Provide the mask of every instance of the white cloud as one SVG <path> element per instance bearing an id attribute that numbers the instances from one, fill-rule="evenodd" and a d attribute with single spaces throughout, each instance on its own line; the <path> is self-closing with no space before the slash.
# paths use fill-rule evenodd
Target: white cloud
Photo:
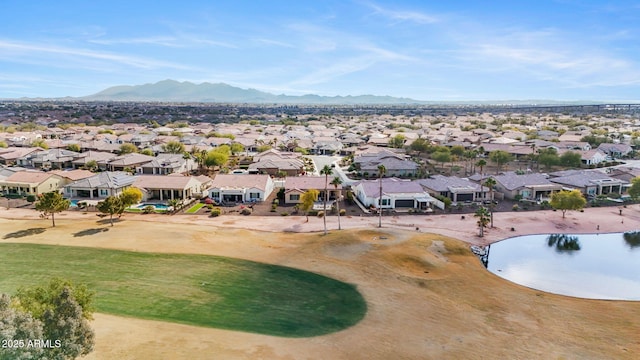
<path id="1" fill-rule="evenodd" d="M 63 57 L 68 61 L 79 64 L 81 59 L 86 59 L 95 60 L 118 64 L 144 69 L 162 68 L 189 69 L 186 66 L 179 64 L 133 56 L 116 54 L 112 53 L 92 50 L 64 47 L 46 44 L 39 44 L 5 41 L 0 39 L 0 53 L 4 53 L 1 57 L 9 61 L 17 61 L 24 62 L 29 58 L 33 56 L 39 56 L 43 63 L 49 64 L 51 66 L 61 66 L 69 64 L 62 64 L 56 65 L 56 62 L 51 59 L 52 56 L 58 56 Z M 20 54 L 26 58 L 19 58 Z"/>
<path id="2" fill-rule="evenodd" d="M 378 5 L 373 3 L 369 3 L 366 5 L 373 9 L 375 13 L 383 16 L 395 21 L 403 21 L 412 22 L 420 24 L 431 24 L 439 22 L 440 20 L 438 17 L 418 11 L 398 10 L 392 10 Z"/>

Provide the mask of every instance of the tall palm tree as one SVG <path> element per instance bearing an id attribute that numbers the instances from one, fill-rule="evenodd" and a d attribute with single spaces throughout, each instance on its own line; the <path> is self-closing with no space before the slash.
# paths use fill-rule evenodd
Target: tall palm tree
<path id="1" fill-rule="evenodd" d="M 480 169 L 480 175 L 484 174 L 483 173 L 483 169 L 485 165 L 486 167 L 486 160 L 482 159 L 481 159 L 477 161 L 475 165 L 479 167 Z"/>
<path id="2" fill-rule="evenodd" d="M 386 172 L 386 167 L 382 164 L 378 166 L 379 182 L 379 223 L 378 227 L 381 228 L 382 212 L 382 178 L 383 176 Z"/>
<path id="3" fill-rule="evenodd" d="M 327 227 L 326 222 L 327 212 L 328 190 L 328 176 L 332 173 L 332 169 L 329 165 L 325 165 L 320 171 L 320 175 L 325 175 L 325 179 L 324 200 L 323 198 L 324 206 L 323 204 L 324 212 L 323 220 L 324 224 L 324 233 L 326 236 L 327 232 Z"/>
<path id="4" fill-rule="evenodd" d="M 490 207 L 489 205 L 490 212 L 491 228 L 495 227 L 494 226 L 493 223 L 493 212 L 494 204 L 493 193 L 493 189 L 496 184 L 496 180 L 490 177 L 485 180 L 483 185 L 489 188 L 490 196 Z"/>
<path id="5" fill-rule="evenodd" d="M 340 211 L 339 202 L 341 197 L 340 195 L 342 194 L 338 193 L 339 194 L 336 200 L 336 204 L 338 213 L 338 229 L 341 230 L 340 215 Z M 342 183 L 342 179 L 341 181 L 340 177 L 336 176 L 331 182 L 332 185 L 334 185 L 334 187 L 337 191 L 339 185 L 343 184 Z"/>
<path id="6" fill-rule="evenodd" d="M 484 229 L 489 221 L 489 214 L 486 208 L 482 207 L 479 207 L 476 211 L 474 215 L 474 216 L 478 218 L 477 225 L 478 223 L 479 229 L 479 236 L 482 237 L 484 236 Z"/>

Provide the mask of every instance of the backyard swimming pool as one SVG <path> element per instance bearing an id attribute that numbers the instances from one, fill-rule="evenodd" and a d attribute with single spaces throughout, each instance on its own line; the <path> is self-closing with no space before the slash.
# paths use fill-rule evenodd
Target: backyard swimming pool
<path id="1" fill-rule="evenodd" d="M 488 270 L 505 279 L 531 288 L 558 294 L 584 298 L 622 300 L 640 300 L 640 232 L 625 233 L 574 235 L 561 234 L 533 235 L 510 238 L 490 246 L 487 265 Z"/>
<path id="2" fill-rule="evenodd" d="M 157 210 L 167 210 L 168 208 L 169 207 L 165 204 L 148 203 L 144 203 L 136 206 L 136 208 L 141 209 L 143 209 L 148 206 L 152 206 Z"/>

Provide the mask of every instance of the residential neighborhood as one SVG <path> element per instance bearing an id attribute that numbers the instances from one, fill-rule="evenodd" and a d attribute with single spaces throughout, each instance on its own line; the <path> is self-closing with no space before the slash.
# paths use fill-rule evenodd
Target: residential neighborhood
<path id="1" fill-rule="evenodd" d="M 455 206 L 462 211 L 470 211 L 489 202 L 539 204 L 550 199 L 554 192 L 577 189 L 590 201 L 616 201 L 627 198 L 626 192 L 635 176 L 635 146 L 640 143 L 640 120 L 634 114 L 586 113 L 523 113 L 501 111 L 436 113 L 399 113 L 393 109 L 354 116 L 340 114 L 320 115 L 299 108 L 294 117 L 265 107 L 262 114 L 247 114 L 232 122 L 205 122 L 193 117 L 187 121 L 155 116 L 145 120 L 108 122 L 95 120 L 89 113 L 84 118 L 64 119 L 68 114 L 54 106 L 28 111 L 20 104 L 5 104 L 0 112 L 0 189 L 3 195 L 17 198 L 57 191 L 73 201 L 100 200 L 119 194 L 130 186 L 142 191 L 141 203 L 163 205 L 172 200 L 184 205 L 206 200 L 211 204 L 230 207 L 279 201 L 281 212 L 292 212 L 286 207 L 300 205 L 303 193 L 318 190 L 318 202 L 329 201 L 329 207 L 353 205 L 351 213 L 372 214 L 381 209 L 398 213 L 429 214 Z M 490 189 L 484 183 L 489 177 L 496 182 Z M 329 185 L 337 176 L 339 184 Z"/>

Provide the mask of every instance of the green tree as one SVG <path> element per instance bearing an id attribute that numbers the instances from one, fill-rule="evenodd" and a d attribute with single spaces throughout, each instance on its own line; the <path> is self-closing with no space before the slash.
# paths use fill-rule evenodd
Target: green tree
<path id="1" fill-rule="evenodd" d="M 496 163 L 497 167 L 496 173 L 500 173 L 502 166 L 508 163 L 513 159 L 512 155 L 505 151 L 501 150 L 496 150 L 489 153 L 489 158 L 492 162 Z"/>
<path id="2" fill-rule="evenodd" d="M 491 228 L 495 227 L 494 226 L 493 219 L 493 210 L 495 206 L 494 201 L 494 188 L 497 184 L 495 179 L 490 177 L 484 181 L 483 185 L 489 189 L 490 197 L 490 207 L 489 205 L 490 212 Z"/>
<path id="3" fill-rule="evenodd" d="M 59 347 L 48 348 L 45 354 L 47 359 L 73 359 L 90 353 L 93 349 L 95 335 L 89 324 L 88 320 L 92 320 L 94 292 L 89 291 L 85 285 L 74 286 L 69 280 L 54 278 L 45 286 L 39 286 L 28 288 L 23 287 L 18 290 L 16 296 L 18 309 L 26 312 L 42 323 L 42 338 L 54 341 L 59 339 Z"/>
<path id="4" fill-rule="evenodd" d="M 415 140 L 409 145 L 409 150 L 415 151 L 419 153 L 423 153 L 428 152 L 428 151 L 431 146 L 428 140 L 421 138 L 419 138 Z"/>
<path id="5" fill-rule="evenodd" d="M 181 154 L 185 152 L 185 148 L 184 144 L 178 141 L 170 141 L 163 145 L 162 144 L 162 148 L 163 152 L 173 154 Z"/>
<path id="6" fill-rule="evenodd" d="M 5 294 L 0 294 L 0 344 L 7 344 L 7 341 L 34 339 L 43 339 L 43 334 L 42 323 L 27 312 L 15 308 L 11 306 L 12 300 L 10 296 Z M 0 360 L 29 359 L 42 359 L 44 350 L 42 347 L 22 347 L 18 346 L 14 347 L 10 347 L 2 346 L 0 353 Z"/>
<path id="7" fill-rule="evenodd" d="M 120 200 L 125 208 L 127 208 L 132 205 L 139 203 L 142 199 L 143 195 L 141 190 L 137 188 L 133 187 L 129 187 L 124 189 L 119 196 Z"/>
<path id="8" fill-rule="evenodd" d="M 7 148 L 8 146 L 8 144 L 4 141 L 0 141 L 0 148 Z"/>
<path id="9" fill-rule="evenodd" d="M 229 156 L 223 152 L 215 150 L 210 150 L 207 154 L 204 160 L 204 164 L 207 168 L 211 168 L 217 166 L 221 166 L 225 164 L 228 160 Z"/>
<path id="10" fill-rule="evenodd" d="M 72 151 L 75 152 L 80 152 L 81 150 L 80 145 L 78 144 L 69 144 L 68 146 L 67 144 L 66 150 Z"/>
<path id="11" fill-rule="evenodd" d="M 337 195 L 336 203 L 338 215 L 338 229 L 341 230 L 340 215 L 340 204 L 341 194 Z M 335 176 L 331 182 L 332 185 L 334 185 L 335 190 L 338 191 L 338 187 L 342 184 L 342 180 L 339 176 Z"/>
<path id="12" fill-rule="evenodd" d="M 565 214 L 567 210 L 578 210 L 583 209 L 586 204 L 586 200 L 582 194 L 579 190 L 561 190 L 563 191 L 556 192 L 551 195 L 551 199 L 550 204 L 554 209 L 558 209 L 562 211 L 562 217 L 565 218 Z"/>
<path id="13" fill-rule="evenodd" d="M 484 168 L 487 164 L 486 160 L 482 159 L 479 159 L 476 163 L 475 165 L 480 168 L 480 172 L 481 176 L 483 174 L 483 170 Z"/>
<path id="14" fill-rule="evenodd" d="M 150 148 L 146 148 L 142 150 L 141 149 L 140 154 L 141 154 L 149 156 L 154 156 L 154 153 L 152 149 Z"/>
<path id="15" fill-rule="evenodd" d="M 448 151 L 443 151 L 439 150 L 431 154 L 431 158 L 436 161 L 441 163 L 442 169 L 443 171 L 444 169 L 444 163 L 452 161 L 451 160 L 451 153 Z"/>
<path id="16" fill-rule="evenodd" d="M 329 195 L 328 194 L 328 176 L 332 174 L 332 170 L 331 166 L 327 165 L 323 165 L 325 166 L 320 170 L 320 174 L 325 176 L 325 186 L 324 191 L 323 206 L 324 216 L 323 214 L 324 233 L 326 236 L 327 232 L 326 220 L 327 214 L 327 204 Z"/>
<path id="17" fill-rule="evenodd" d="M 490 213 L 485 207 L 481 206 L 476 211 L 474 215 L 474 217 L 478 218 L 477 222 L 479 229 L 479 236 L 482 237 L 484 236 L 484 230 L 487 226 L 490 220 Z"/>
<path id="18" fill-rule="evenodd" d="M 631 180 L 631 185 L 628 191 L 629 196 L 635 201 L 636 200 L 640 197 L 640 177 L 636 177 L 632 179 Z"/>
<path id="19" fill-rule="evenodd" d="M 39 147 L 46 150 L 47 149 L 49 149 L 49 147 L 45 141 L 46 140 L 39 138 L 41 139 L 36 139 L 31 142 L 30 146 L 33 147 Z"/>
<path id="20" fill-rule="evenodd" d="M 465 149 L 463 146 L 459 145 L 455 145 L 451 147 L 450 152 L 451 154 L 455 156 L 460 157 L 464 155 Z"/>
<path id="21" fill-rule="evenodd" d="M 52 226 L 55 227 L 55 214 L 67 210 L 70 206 L 70 200 L 64 198 L 60 192 L 54 191 L 52 192 L 48 192 L 40 195 L 38 200 L 35 204 L 35 210 L 42 212 L 42 217 L 47 217 L 51 214 L 52 222 Z"/>
<path id="22" fill-rule="evenodd" d="M 403 147 L 406 140 L 405 136 L 401 134 L 397 134 L 392 138 L 388 141 L 388 146 L 392 148 L 401 148 Z"/>
<path id="23" fill-rule="evenodd" d="M 94 172 L 98 169 L 98 164 L 96 160 L 88 160 L 83 167 L 88 170 Z"/>
<path id="24" fill-rule="evenodd" d="M 245 147 L 241 144 L 239 143 L 232 143 L 230 147 L 232 155 L 235 155 L 241 153 L 245 151 Z"/>
<path id="25" fill-rule="evenodd" d="M 538 163 L 544 165 L 547 170 L 551 170 L 552 166 L 556 165 L 560 163 L 560 159 L 555 148 L 549 148 L 545 149 L 540 149 L 537 159 Z"/>
<path id="26" fill-rule="evenodd" d="M 118 154 L 121 155 L 132 153 L 136 153 L 138 150 L 138 149 L 134 144 L 128 143 L 123 143 L 119 148 Z"/>
<path id="27" fill-rule="evenodd" d="M 309 211 L 313 208 L 313 206 L 319 195 L 319 191 L 314 189 L 310 189 L 302 194 L 300 198 L 300 202 L 301 201 L 299 206 L 301 210 L 305 213 L 306 217 L 306 222 L 308 222 L 308 215 Z"/>
<path id="28" fill-rule="evenodd" d="M 581 165 L 581 156 L 579 153 L 571 151 L 567 151 L 560 156 L 560 164 L 567 167 L 574 168 L 579 168 Z"/>
<path id="29" fill-rule="evenodd" d="M 104 200 L 100 202 L 96 205 L 97 210 L 102 213 L 110 215 L 110 223 L 113 227 L 113 215 L 116 214 L 120 215 L 125 211 L 125 207 L 120 198 L 115 196 L 109 196 Z"/>

